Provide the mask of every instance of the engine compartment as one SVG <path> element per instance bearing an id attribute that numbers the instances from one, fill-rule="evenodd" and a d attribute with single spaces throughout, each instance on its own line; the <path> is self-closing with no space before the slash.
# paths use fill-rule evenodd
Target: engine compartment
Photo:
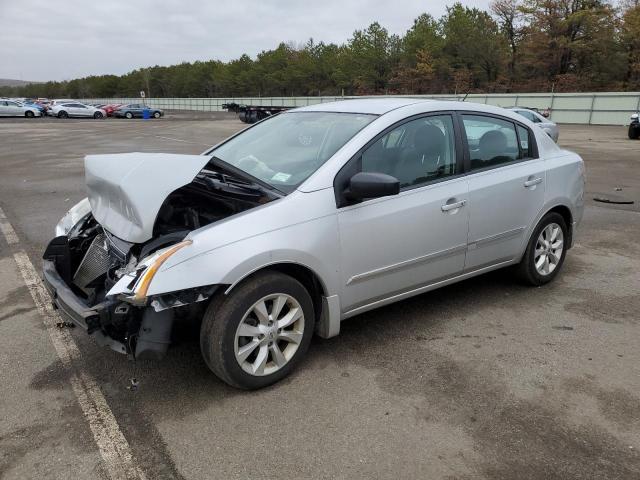
<path id="1" fill-rule="evenodd" d="M 89 332 L 98 331 L 117 342 L 120 349 L 130 353 L 136 352 L 136 344 L 150 343 L 148 339 L 142 339 L 143 332 L 152 331 L 157 335 L 157 328 L 143 328 L 145 321 L 151 325 L 165 325 L 164 334 L 170 335 L 173 317 L 190 316 L 203 305 L 215 289 L 210 286 L 167 294 L 155 299 L 151 299 L 144 305 L 134 305 L 122 298 L 107 297 L 107 293 L 124 275 L 143 271 L 137 266 L 139 262 L 159 250 L 180 242 L 192 231 L 206 226 L 273 200 L 279 196 L 243 179 L 206 167 L 190 183 L 177 189 L 167 196 L 158 212 L 153 228 L 153 237 L 144 243 L 133 243 L 118 238 L 98 223 L 90 212 L 86 215 L 64 235 L 53 239 L 45 251 L 44 259 L 53 261 L 57 272 L 72 291 L 89 308 L 100 308 L 99 321 L 89 325 Z M 150 312 L 155 308 L 155 315 L 162 314 L 162 321 L 149 319 Z M 171 309 L 170 315 L 163 312 Z"/>
<path id="2" fill-rule="evenodd" d="M 267 202 L 271 199 L 262 192 L 252 187 L 248 183 L 215 171 L 204 168 L 192 182 L 178 189 L 169 195 L 160 208 L 154 227 L 154 237 L 182 230 L 194 230 Z"/>

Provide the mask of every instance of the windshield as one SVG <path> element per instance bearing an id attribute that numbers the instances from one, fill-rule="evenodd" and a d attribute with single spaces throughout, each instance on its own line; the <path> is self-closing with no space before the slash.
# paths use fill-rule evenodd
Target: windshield
<path id="1" fill-rule="evenodd" d="M 375 115 L 344 113 L 312 112 L 290 112 L 277 115 L 250 128 L 209 153 L 260 180 L 286 193 L 290 193 L 314 172 L 359 131 L 377 117 Z"/>

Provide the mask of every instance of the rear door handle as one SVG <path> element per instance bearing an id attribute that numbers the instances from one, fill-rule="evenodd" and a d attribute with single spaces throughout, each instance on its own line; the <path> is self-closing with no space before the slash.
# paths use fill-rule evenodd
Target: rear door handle
<path id="1" fill-rule="evenodd" d="M 524 182 L 524 187 L 526 188 L 534 186 L 542 182 L 542 178 L 533 178 L 535 179 L 528 180 Z"/>
<path id="2" fill-rule="evenodd" d="M 441 211 L 445 212 L 463 207 L 466 203 L 466 200 L 462 200 L 454 203 L 447 203 L 441 206 Z"/>

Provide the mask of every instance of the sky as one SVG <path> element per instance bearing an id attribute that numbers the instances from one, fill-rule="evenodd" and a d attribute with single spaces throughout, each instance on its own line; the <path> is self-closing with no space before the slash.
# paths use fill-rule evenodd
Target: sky
<path id="1" fill-rule="evenodd" d="M 350 38 L 354 30 L 365 28 L 376 20 L 392 33 L 403 34 L 421 13 L 429 13 L 438 19 L 445 11 L 445 3 L 423 0 L 255 0 L 0 0 L 0 78 L 36 81 L 65 80 L 91 75 L 122 74 L 138 68 L 156 65 L 170 65 L 186 61 L 217 59 L 227 61 L 246 53 L 253 57 L 261 51 L 275 48 L 282 41 L 301 44 L 312 38 L 316 41 L 341 43 Z M 464 5 L 487 9 L 490 0 L 460 0 Z"/>

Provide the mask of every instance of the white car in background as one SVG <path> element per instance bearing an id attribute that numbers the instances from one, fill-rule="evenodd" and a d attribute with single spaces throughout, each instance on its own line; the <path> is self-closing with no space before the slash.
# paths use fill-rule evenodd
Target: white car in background
<path id="1" fill-rule="evenodd" d="M 32 118 L 41 116 L 41 112 L 38 108 L 30 106 L 23 105 L 22 103 L 12 100 L 6 99 L 0 99 L 0 116 L 16 116 Z"/>
<path id="2" fill-rule="evenodd" d="M 104 110 L 77 102 L 70 102 L 66 103 L 61 103 L 57 104 L 50 109 L 50 115 L 60 118 L 77 117 L 91 117 L 97 119 L 101 119 L 106 117 L 106 112 Z"/>
<path id="3" fill-rule="evenodd" d="M 545 132 L 553 141 L 557 143 L 559 136 L 559 128 L 557 124 L 534 110 L 520 107 L 513 107 L 508 109 L 511 110 L 526 118 L 535 124 Z"/>

